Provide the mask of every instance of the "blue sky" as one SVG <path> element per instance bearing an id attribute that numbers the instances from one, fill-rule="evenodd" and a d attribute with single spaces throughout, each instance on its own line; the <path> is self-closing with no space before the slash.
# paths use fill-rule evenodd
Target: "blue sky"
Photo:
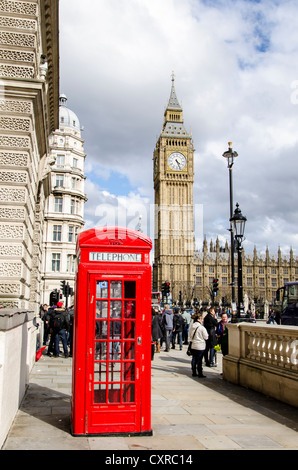
<path id="1" fill-rule="evenodd" d="M 152 236 L 153 230 L 151 218 L 153 199 L 152 157 L 156 141 L 162 127 L 164 110 L 169 98 L 173 69 L 178 98 L 183 107 L 186 128 L 192 132 L 195 149 L 195 171 L 194 196 L 199 215 L 196 234 L 199 249 L 205 234 L 209 242 L 218 236 L 222 244 L 229 239 L 228 226 L 229 209 L 228 172 L 222 155 L 231 140 L 239 156 L 234 166 L 234 198 L 248 219 L 245 246 L 246 251 L 251 252 L 255 246 L 263 253 L 267 247 L 275 254 L 279 246 L 287 255 L 291 247 L 298 255 L 298 193 L 297 189 L 298 123 L 298 3 L 294 0 L 233 1 L 161 0 L 60 0 L 60 23 L 61 91 L 67 95 L 69 107 L 76 112 L 84 129 L 86 160 L 86 190 L 88 201 L 85 207 L 86 228 L 103 223 L 105 216 L 116 208 L 133 224 L 142 216 L 143 230 Z"/>

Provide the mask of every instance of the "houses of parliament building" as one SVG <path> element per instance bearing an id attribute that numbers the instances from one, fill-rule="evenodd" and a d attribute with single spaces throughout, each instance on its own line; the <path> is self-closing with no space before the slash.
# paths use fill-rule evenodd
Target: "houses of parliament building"
<path id="1" fill-rule="evenodd" d="M 191 302 L 195 299 L 202 302 L 209 302 L 211 298 L 211 288 L 213 279 L 218 279 L 218 303 L 230 303 L 232 299 L 231 278 L 231 250 L 227 243 L 224 247 L 220 247 L 219 240 L 207 242 L 205 238 L 201 252 L 195 249 L 194 223 L 193 216 L 194 148 L 191 134 L 185 129 L 182 109 L 177 98 L 173 75 L 170 98 L 164 114 L 164 121 L 161 133 L 157 141 L 153 156 L 153 175 L 155 199 L 155 248 L 153 270 L 153 291 L 160 291 L 163 282 L 170 282 L 173 301 Z M 288 281 L 298 280 L 298 257 L 293 255 L 293 250 L 287 255 L 282 254 L 280 248 L 276 254 L 271 254 L 267 248 L 265 255 L 257 253 L 256 248 L 252 254 L 243 253 L 242 259 L 243 287 L 243 292 L 247 305 L 251 302 L 275 304 L 276 290 Z M 237 296 L 237 253 L 235 253 L 235 290 Z"/>

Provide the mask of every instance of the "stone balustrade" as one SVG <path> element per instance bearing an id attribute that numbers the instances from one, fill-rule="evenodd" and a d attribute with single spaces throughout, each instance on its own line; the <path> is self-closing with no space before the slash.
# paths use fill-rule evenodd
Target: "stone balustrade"
<path id="1" fill-rule="evenodd" d="M 244 323 L 232 324 L 228 324 L 229 350 L 229 354 L 223 358 L 223 376 L 225 380 L 255 390 L 289 404 L 298 407 L 298 327 L 261 324 Z"/>

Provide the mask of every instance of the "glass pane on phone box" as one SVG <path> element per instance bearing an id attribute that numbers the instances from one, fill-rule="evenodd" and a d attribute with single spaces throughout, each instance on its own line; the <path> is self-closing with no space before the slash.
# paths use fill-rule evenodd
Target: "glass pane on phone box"
<path id="1" fill-rule="evenodd" d="M 108 326 L 108 322 L 106 321 L 96 321 L 95 324 L 95 339 L 99 340 L 100 339 L 105 339 L 107 338 Z"/>
<path id="2" fill-rule="evenodd" d="M 124 301 L 124 318 L 135 318 L 135 301 L 127 300 L 129 301 Z"/>
<path id="3" fill-rule="evenodd" d="M 124 324 L 124 336 L 123 334 L 124 339 L 134 339 L 135 337 L 135 322 L 131 321 L 125 321 Z"/>
<path id="4" fill-rule="evenodd" d="M 109 336 L 110 339 L 120 339 L 121 337 L 121 330 L 122 322 L 120 321 L 110 321 L 110 325 Z"/>
<path id="5" fill-rule="evenodd" d="M 113 370 L 109 373 L 109 380 L 107 381 L 112 382 L 121 382 L 121 371 L 118 372 Z"/>
<path id="6" fill-rule="evenodd" d="M 136 282 L 134 281 L 124 281 L 124 298 L 127 299 L 135 299 L 136 295 Z"/>
<path id="7" fill-rule="evenodd" d="M 95 360 L 98 361 L 103 361 L 107 360 L 107 342 L 96 342 L 95 345 Z"/>
<path id="8" fill-rule="evenodd" d="M 133 342 L 129 342 L 125 341 L 123 345 L 123 359 L 126 360 L 130 359 L 134 360 L 135 358 L 135 343 Z"/>
<path id="9" fill-rule="evenodd" d="M 97 404 L 102 403 L 106 403 L 106 384 L 94 384 L 94 403 Z"/>
<path id="10" fill-rule="evenodd" d="M 110 298 L 122 298 L 122 281 L 111 281 L 110 284 Z"/>
<path id="11" fill-rule="evenodd" d="M 134 381 L 135 381 L 135 363 L 133 362 L 123 363 L 123 380 L 127 382 Z"/>
<path id="12" fill-rule="evenodd" d="M 108 316 L 108 301 L 96 301 L 96 319 L 105 318 L 109 317 Z"/>
<path id="13" fill-rule="evenodd" d="M 108 385 L 108 402 L 111 403 L 120 403 L 121 397 L 121 384 L 119 383 L 113 383 Z"/>
<path id="14" fill-rule="evenodd" d="M 107 367 L 106 363 L 95 363 L 94 366 L 94 382 L 106 382 L 107 380 Z"/>
<path id="15" fill-rule="evenodd" d="M 96 298 L 108 298 L 108 281 L 97 281 L 96 286 Z"/>
<path id="16" fill-rule="evenodd" d="M 122 302 L 120 301 L 111 301 L 110 304 L 110 318 L 121 318 L 122 314 Z"/>
<path id="17" fill-rule="evenodd" d="M 121 372 L 121 362 L 110 362 L 109 365 L 109 374 L 111 374 L 111 372 Z"/>
<path id="18" fill-rule="evenodd" d="M 94 373 L 99 373 L 108 371 L 107 370 L 107 363 L 105 362 L 94 362 Z"/>
<path id="19" fill-rule="evenodd" d="M 133 403 L 135 400 L 135 385 L 134 383 L 131 383 L 127 384 L 123 384 L 123 392 L 122 390 L 123 398 L 123 403 Z"/>
<path id="20" fill-rule="evenodd" d="M 109 346 L 109 356 L 110 360 L 117 360 L 121 359 L 121 342 L 119 341 L 110 341 Z"/>

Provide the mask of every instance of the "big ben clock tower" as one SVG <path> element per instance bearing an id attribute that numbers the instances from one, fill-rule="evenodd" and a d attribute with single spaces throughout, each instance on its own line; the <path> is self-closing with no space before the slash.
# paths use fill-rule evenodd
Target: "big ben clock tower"
<path id="1" fill-rule="evenodd" d="M 170 98 L 164 114 L 164 122 L 161 134 L 157 141 L 153 159 L 153 172 L 155 196 L 155 250 L 153 270 L 153 289 L 160 291 L 163 282 L 167 281 L 171 283 L 171 289 L 174 300 L 191 300 L 194 278 L 194 254 L 193 201 L 194 163 L 194 149 L 191 134 L 186 131 L 183 118 L 183 111 L 178 101 L 175 89 L 175 80 L 173 74 Z"/>

